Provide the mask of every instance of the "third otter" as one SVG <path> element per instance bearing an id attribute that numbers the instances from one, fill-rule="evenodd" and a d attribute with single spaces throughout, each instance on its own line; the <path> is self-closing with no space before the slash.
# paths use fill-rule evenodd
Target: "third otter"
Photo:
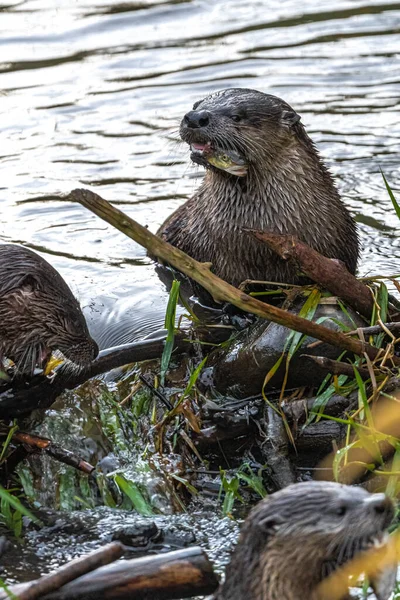
<path id="1" fill-rule="evenodd" d="M 359 252 L 359 243 L 355 224 L 340 198 L 329 172 L 321 160 L 297 113 L 282 99 L 255 90 L 234 88 L 217 92 L 195 103 L 192 110 L 185 115 L 180 127 L 181 138 L 191 146 L 191 160 L 207 168 L 204 180 L 194 196 L 170 216 L 159 229 L 158 235 L 199 261 L 211 262 L 217 275 L 236 286 L 246 279 L 292 283 L 300 283 L 304 281 L 292 264 L 282 259 L 241 230 L 246 227 L 286 234 L 293 234 L 327 257 L 342 260 L 351 273 L 355 273 Z M 222 155 L 229 159 L 234 168 L 227 170 L 213 166 L 224 162 L 214 159 Z"/>
<path id="2" fill-rule="evenodd" d="M 239 540 L 226 571 L 225 581 L 216 594 L 215 600 L 324 600 L 318 590 L 318 586 L 327 576 L 352 559 L 359 553 L 384 542 L 388 528 L 394 515 L 394 506 L 391 500 L 383 494 L 371 494 L 359 487 L 348 486 L 326 481 L 309 481 L 291 485 L 261 501 L 250 513 L 243 526 Z M 370 582 L 379 600 L 388 599 L 396 578 L 396 565 L 388 565 L 388 569 L 376 575 Z"/>

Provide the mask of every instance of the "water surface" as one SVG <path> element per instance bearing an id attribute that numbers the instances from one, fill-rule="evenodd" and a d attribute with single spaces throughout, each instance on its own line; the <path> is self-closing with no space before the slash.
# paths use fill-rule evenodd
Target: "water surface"
<path id="1" fill-rule="evenodd" d="M 383 169 L 395 189 L 398 178 L 400 139 L 400 2 L 365 0 L 307 1 L 240 0 L 147 0 L 119 2 L 114 0 L 2 0 L 0 7 L 0 145 L 1 240 L 23 243 L 42 253 L 63 274 L 83 304 L 94 334 L 102 346 L 138 339 L 161 326 L 167 297 L 144 250 L 83 209 L 55 196 L 79 186 L 90 187 L 153 230 L 194 191 L 200 180 L 190 176 L 198 171 L 189 161 L 186 147 L 175 143 L 179 121 L 195 100 L 214 90 L 234 86 L 251 87 L 283 97 L 297 110 L 335 175 L 344 200 L 359 223 L 363 246 L 361 273 L 391 273 L 399 271 L 398 221 L 385 192 L 379 169 Z"/>

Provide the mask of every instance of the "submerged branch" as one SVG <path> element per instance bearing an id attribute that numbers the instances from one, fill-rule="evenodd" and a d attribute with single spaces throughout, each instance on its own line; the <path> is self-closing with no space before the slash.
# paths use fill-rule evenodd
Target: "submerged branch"
<path id="1" fill-rule="evenodd" d="M 343 333 L 335 332 L 323 326 L 251 297 L 221 279 L 211 272 L 208 264 L 200 263 L 155 235 L 95 193 L 84 189 L 78 189 L 71 192 L 66 198 L 71 201 L 79 202 L 104 220 L 147 249 L 149 253 L 170 264 L 205 288 L 216 300 L 228 302 L 247 312 L 251 313 L 330 344 L 359 355 L 366 353 L 372 360 L 382 355 L 382 351 L 358 340 L 346 337 Z M 400 364 L 400 359 L 391 356 L 393 363 Z"/>

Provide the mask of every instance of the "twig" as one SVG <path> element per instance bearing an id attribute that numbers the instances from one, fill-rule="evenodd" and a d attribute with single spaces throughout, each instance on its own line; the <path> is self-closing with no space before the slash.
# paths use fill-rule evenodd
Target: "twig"
<path id="1" fill-rule="evenodd" d="M 95 470 L 95 467 L 74 454 L 73 452 L 69 451 L 54 443 L 51 440 L 19 431 L 13 434 L 13 439 L 30 447 L 44 452 L 58 461 L 71 466 L 89 475 Z"/>
<path id="2" fill-rule="evenodd" d="M 173 406 L 165 396 L 150 382 L 141 374 L 139 377 L 140 381 L 142 381 L 148 388 L 164 405 L 168 410 L 172 410 Z"/>
<path id="3" fill-rule="evenodd" d="M 400 320 L 395 322 L 378 324 L 378 325 L 364 327 L 360 327 L 354 330 L 349 331 L 344 333 L 346 336 L 355 335 L 361 336 L 362 335 L 366 336 L 373 335 L 377 335 L 381 333 L 385 333 L 386 329 L 392 332 L 400 331 Z M 322 343 L 319 339 L 306 347 L 310 348 L 314 348 L 318 346 Z"/>
<path id="4" fill-rule="evenodd" d="M 354 369 L 352 365 L 339 361 L 333 360 L 329 358 L 322 356 L 315 356 L 307 354 L 302 354 L 301 356 L 312 360 L 319 366 L 325 369 L 331 373 L 337 375 L 343 374 L 348 376 L 354 379 Z M 372 377 L 369 371 L 370 370 L 360 367 L 355 367 L 364 381 Z"/>
<path id="5" fill-rule="evenodd" d="M 149 253 L 170 264 L 194 280 L 210 292 L 215 299 L 231 303 L 245 311 L 249 312 L 328 343 L 359 355 L 367 352 L 371 359 L 375 359 L 381 354 L 380 350 L 369 345 L 348 337 L 339 332 L 335 332 L 323 326 L 253 298 L 235 288 L 222 280 L 210 271 L 209 266 L 195 260 L 150 232 L 147 228 L 142 226 L 121 211 L 117 209 L 98 195 L 88 190 L 80 189 L 71 192 L 66 198 L 71 201 L 78 202 L 118 229 L 126 235 L 147 249 Z M 392 356 L 393 363 L 400 364 L 400 358 Z"/>

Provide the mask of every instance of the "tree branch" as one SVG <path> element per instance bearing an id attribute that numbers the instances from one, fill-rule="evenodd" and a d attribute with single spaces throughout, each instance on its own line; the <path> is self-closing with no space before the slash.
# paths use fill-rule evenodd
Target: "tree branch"
<path id="1" fill-rule="evenodd" d="M 382 351 L 358 340 L 350 338 L 339 332 L 335 332 L 323 326 L 251 297 L 219 278 L 210 271 L 208 264 L 200 263 L 155 235 L 95 193 L 84 189 L 78 189 L 72 191 L 66 198 L 73 202 L 78 202 L 115 227 L 123 233 L 147 249 L 149 253 L 172 265 L 205 288 L 216 300 L 228 302 L 246 311 L 284 326 L 361 356 L 364 352 L 372 359 L 376 359 L 378 355 L 382 355 Z M 400 364 L 400 359 L 396 357 L 390 357 L 394 363 Z"/>

